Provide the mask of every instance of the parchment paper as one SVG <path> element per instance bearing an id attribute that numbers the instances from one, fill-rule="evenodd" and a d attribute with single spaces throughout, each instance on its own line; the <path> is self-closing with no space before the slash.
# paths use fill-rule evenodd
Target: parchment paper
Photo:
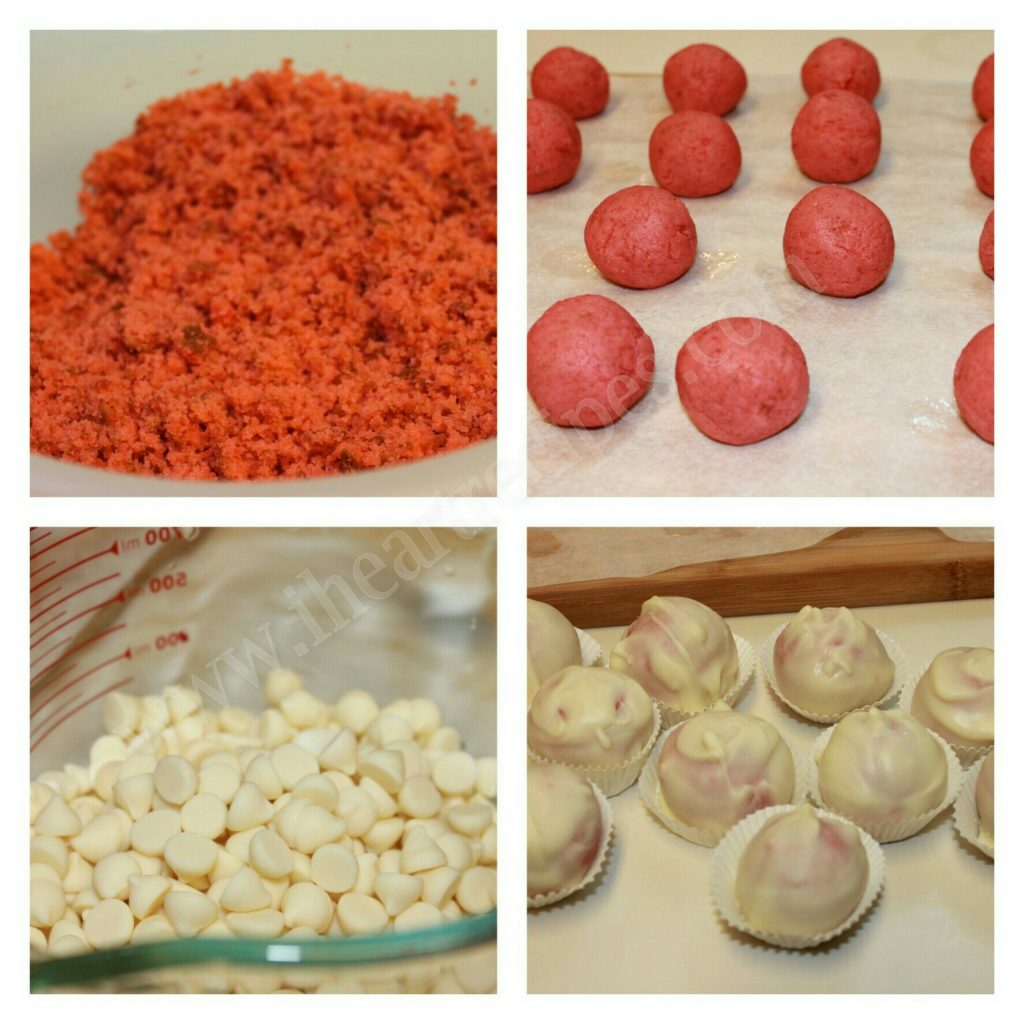
<path id="1" fill-rule="evenodd" d="M 530 528 L 528 532 L 528 583 L 530 587 L 618 576 L 643 576 L 678 566 L 723 559 L 744 557 L 796 550 L 812 545 L 837 531 L 833 528 L 811 528 L 657 527 L 653 528 Z M 955 540 L 979 542 L 993 540 L 994 530 L 987 528 L 944 528 L 943 533 Z"/>
<path id="2" fill-rule="evenodd" d="M 531 325 L 555 300 L 595 292 L 623 304 L 651 336 L 657 353 L 656 382 L 648 396 L 618 424 L 601 431 L 574 431 L 547 425 L 528 401 L 530 494 L 539 495 L 991 495 L 994 450 L 971 432 L 957 415 L 952 389 L 953 367 L 964 344 L 993 318 L 992 282 L 980 270 L 976 244 L 992 202 L 976 188 L 968 164 L 969 147 L 980 125 L 970 101 L 970 85 L 977 63 L 967 59 L 959 81 L 902 80 L 888 70 L 876 104 L 883 127 L 883 153 L 874 174 L 852 186 L 882 207 L 894 227 L 897 259 L 887 281 L 872 294 L 851 300 L 817 296 L 787 277 L 780 242 L 791 207 L 817 183 L 803 177 L 793 161 L 789 140 L 790 125 L 805 99 L 797 75 L 750 75 L 748 93 L 729 120 L 743 148 L 743 170 L 734 188 L 720 196 L 686 201 L 698 229 L 698 260 L 681 280 L 657 290 L 635 291 L 606 282 L 591 264 L 583 243 L 583 226 L 601 199 L 630 184 L 655 184 L 647 160 L 647 140 L 656 124 L 670 112 L 658 75 L 612 77 L 612 99 L 603 115 L 580 123 L 584 148 L 582 166 L 569 186 L 528 198 L 529 318 Z M 784 326 L 804 348 L 811 376 L 810 402 L 801 419 L 782 434 L 755 445 L 737 448 L 710 441 L 691 424 L 679 402 L 673 375 L 677 350 L 692 332 L 715 319 L 736 315 L 758 316 Z"/>

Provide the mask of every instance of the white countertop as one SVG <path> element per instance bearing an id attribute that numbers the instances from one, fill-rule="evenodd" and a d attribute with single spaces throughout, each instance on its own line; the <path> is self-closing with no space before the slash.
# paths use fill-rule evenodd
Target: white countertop
<path id="1" fill-rule="evenodd" d="M 950 808 L 914 838 L 884 846 L 887 876 L 883 895 L 859 926 L 827 945 L 804 951 L 778 950 L 729 929 L 716 915 L 708 894 L 712 851 L 685 842 L 665 830 L 643 809 L 635 786 L 611 800 L 616 830 L 608 865 L 594 885 L 566 901 L 528 914 L 528 983 L 530 992 L 839 993 L 984 993 L 993 991 L 993 863 L 956 835 Z M 923 665 L 940 650 L 956 645 L 989 646 L 993 645 L 993 601 L 970 601 L 857 609 L 859 615 L 900 642 L 912 666 Z M 793 715 L 756 681 L 743 693 L 736 708 L 765 717 L 798 746 L 808 749 L 820 728 Z M 792 616 L 766 615 L 729 619 L 732 629 L 758 648 L 772 630 Z M 608 651 L 623 629 L 621 627 L 590 631 Z"/>

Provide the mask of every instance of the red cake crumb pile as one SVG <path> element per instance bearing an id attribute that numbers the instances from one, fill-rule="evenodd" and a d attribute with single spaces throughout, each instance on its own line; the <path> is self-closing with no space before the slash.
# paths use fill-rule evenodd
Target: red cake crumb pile
<path id="1" fill-rule="evenodd" d="M 37 452 L 102 468 L 179 478 L 249 480 L 338 473 L 412 460 L 490 437 L 496 431 L 496 141 L 493 132 L 456 111 L 455 97 L 428 99 L 370 89 L 321 73 L 299 75 L 286 60 L 280 69 L 159 101 L 138 119 L 133 135 L 96 154 L 83 174 L 82 225 L 31 248 L 31 443 Z"/>

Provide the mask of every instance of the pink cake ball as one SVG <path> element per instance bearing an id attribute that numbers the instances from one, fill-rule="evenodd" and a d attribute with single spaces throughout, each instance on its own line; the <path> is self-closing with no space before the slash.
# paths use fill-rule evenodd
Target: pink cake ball
<path id="1" fill-rule="evenodd" d="M 814 49 L 803 64 L 801 71 L 802 84 L 809 97 L 826 90 L 835 89 L 851 91 L 870 102 L 876 97 L 880 84 L 880 76 L 877 61 L 873 54 L 863 46 L 849 39 L 840 37 L 829 40 Z"/>
<path id="2" fill-rule="evenodd" d="M 979 130 L 972 144 L 970 151 L 970 162 L 971 170 L 978 188 L 986 195 L 994 198 L 994 118 L 987 121 Z"/>
<path id="3" fill-rule="evenodd" d="M 558 105 L 575 119 L 589 118 L 603 111 L 609 98 L 609 76 L 603 65 L 594 57 L 570 47 L 558 47 L 545 54 L 536 64 L 531 75 L 531 86 L 534 97 Z"/>
<path id="4" fill-rule="evenodd" d="M 753 318 L 728 318 L 711 323 L 694 333 L 681 347 L 676 364 L 676 380 L 682 404 L 697 427 L 714 440 L 735 445 L 755 443 L 782 431 L 799 417 L 806 405 L 809 388 L 809 378 L 805 357 L 798 343 L 783 329 L 766 321 Z"/>
<path id="5" fill-rule="evenodd" d="M 666 190 L 653 186 L 631 186 L 613 193 L 597 206 L 586 223 L 584 237 L 588 254 L 602 274 L 609 280 L 622 286 L 639 289 L 656 288 L 676 280 L 689 270 L 695 259 L 697 242 L 696 229 L 685 204 Z"/>
<path id="6" fill-rule="evenodd" d="M 881 125 L 875 110 L 867 100 L 853 92 L 829 88 L 811 96 L 797 115 L 791 131 L 791 143 L 794 156 L 800 169 L 807 177 L 824 182 L 852 182 L 870 174 L 877 164 L 881 147 Z"/>
<path id="7" fill-rule="evenodd" d="M 956 364 L 953 381 L 955 398 L 960 414 L 969 427 L 988 443 L 994 444 L 994 325 L 989 325 L 977 333 L 962 351 Z"/>
<path id="8" fill-rule="evenodd" d="M 720 116 L 705 111 L 681 110 L 663 119 L 655 128 L 649 142 L 650 165 L 655 178 L 661 186 L 678 196 L 699 197 L 715 195 L 731 188 L 739 174 L 741 166 L 741 150 L 733 130 Z"/>
<path id="9" fill-rule="evenodd" d="M 650 339 L 630 314 L 614 301 L 595 295 L 582 295 L 557 302 L 540 317 L 527 334 L 528 391 L 546 420 L 560 426 L 595 428 L 606 426 L 618 420 L 643 397 L 654 377 L 654 349 Z"/>
<path id="10" fill-rule="evenodd" d="M 994 279 L 994 210 L 989 213 L 984 223 L 979 242 L 979 260 L 985 274 Z"/>
<path id="11" fill-rule="evenodd" d="M 694 44 L 674 53 L 665 64 L 663 74 L 663 87 L 673 110 L 699 110 L 723 116 L 736 107 L 746 91 L 747 79 L 742 65 L 724 49 L 710 44 Z"/>
<path id="12" fill-rule="evenodd" d="M 582 142 L 580 132 L 573 119 L 558 105 L 539 99 L 529 99 L 527 105 L 527 190 L 529 194 L 547 191 L 557 188 L 572 180 L 578 168 L 582 153 Z"/>
<path id="13" fill-rule="evenodd" d="M 972 99 L 978 115 L 985 122 L 994 116 L 994 54 L 991 54 L 980 63 L 972 87 Z"/>
<path id="14" fill-rule="evenodd" d="M 789 215 L 784 232 L 783 247 L 787 268 L 796 281 L 815 292 L 838 297 L 856 297 L 871 291 L 884 281 L 892 265 L 895 247 L 891 225 L 883 211 L 861 194 L 839 185 L 826 185 L 813 189 L 798 202 Z"/>

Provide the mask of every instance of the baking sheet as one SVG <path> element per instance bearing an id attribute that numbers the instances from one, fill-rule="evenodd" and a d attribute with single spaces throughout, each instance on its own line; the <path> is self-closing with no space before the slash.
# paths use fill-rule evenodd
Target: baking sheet
<path id="1" fill-rule="evenodd" d="M 710 898 L 711 851 L 685 842 L 665 830 L 643 809 L 635 786 L 611 800 L 617 835 L 607 867 L 595 885 L 560 904 L 528 914 L 528 987 L 530 992 L 830 993 L 960 993 L 993 991 L 993 863 L 954 833 L 951 808 L 942 813 L 918 836 L 885 847 L 887 881 L 882 897 L 857 928 L 829 944 L 800 952 L 770 947 L 731 930 L 715 915 Z M 921 663 L 951 644 L 992 645 L 992 600 L 958 602 L 870 608 L 859 611 L 868 622 L 897 639 L 913 665 Z M 793 715 L 758 683 L 746 690 L 736 708 L 768 719 L 797 747 L 807 750 L 822 728 Z M 788 615 L 729 618 L 730 627 L 757 647 Z M 624 630 L 613 628 L 590 631 L 608 650 Z"/>
<path id="2" fill-rule="evenodd" d="M 853 300 L 818 296 L 789 279 L 783 263 L 780 238 L 793 204 L 817 184 L 803 177 L 792 158 L 788 131 L 805 98 L 797 74 L 750 74 L 747 95 L 729 120 L 743 148 L 744 166 L 736 186 L 721 196 L 686 201 L 698 230 L 698 261 L 682 279 L 658 290 L 634 291 L 606 282 L 588 260 L 582 230 L 591 211 L 607 194 L 632 184 L 655 184 L 647 160 L 647 140 L 655 125 L 670 112 L 658 75 L 612 76 L 612 98 L 604 115 L 580 122 L 585 156 L 575 180 L 560 190 L 528 197 L 529 323 L 557 300 L 579 294 L 600 293 L 624 305 L 651 336 L 657 354 L 656 382 L 645 400 L 616 425 L 601 431 L 573 431 L 548 425 L 528 401 L 529 489 L 533 495 L 990 495 L 993 487 L 993 449 L 962 424 L 952 396 L 952 373 L 959 351 L 993 316 L 992 283 L 979 268 L 976 244 L 992 202 L 975 187 L 968 163 L 969 146 L 980 125 L 969 96 L 977 61 L 967 54 L 955 81 L 901 80 L 898 67 L 882 64 L 885 83 L 876 103 L 883 127 L 883 151 L 875 173 L 852 186 L 886 210 L 896 236 L 896 261 L 887 281 L 873 293 Z M 756 445 L 736 448 L 710 441 L 691 424 L 679 402 L 673 375 L 677 349 L 694 330 L 718 318 L 737 315 L 758 316 L 786 327 L 806 351 L 811 380 L 810 403 L 799 421 L 783 433 Z"/>

